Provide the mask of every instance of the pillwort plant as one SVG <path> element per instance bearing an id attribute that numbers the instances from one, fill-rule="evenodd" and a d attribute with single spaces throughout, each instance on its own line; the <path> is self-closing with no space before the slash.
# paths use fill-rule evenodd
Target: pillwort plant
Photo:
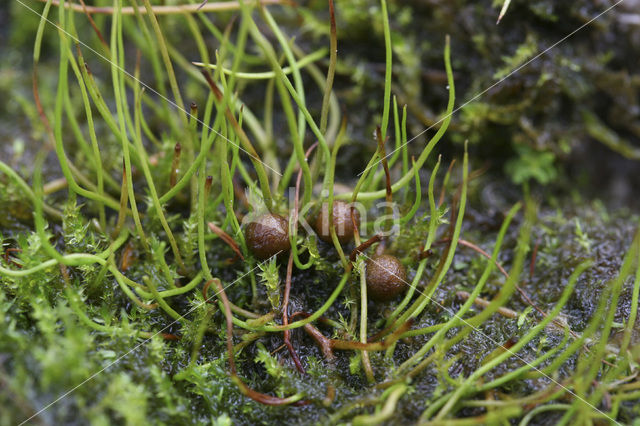
<path id="1" fill-rule="evenodd" d="M 295 9 L 288 0 L 239 1 L 157 5 L 148 0 L 116 0 L 108 7 L 58 0 L 45 0 L 34 45 L 33 92 L 46 137 L 34 159 L 32 185 L 2 161 L 0 170 L 34 206 L 33 229 L 3 240 L 1 301 L 38 326 L 51 349 L 62 338 L 72 354 L 36 353 L 44 373 L 41 386 L 47 397 L 14 414 L 12 420 L 70 419 L 69 409 L 94 422 L 122 419 L 129 422 L 261 422 L 286 420 L 374 424 L 401 419 L 424 422 L 526 423 L 545 410 L 562 411 L 561 423 L 617 419 L 624 401 L 638 399 L 637 355 L 633 342 L 640 283 L 640 236 L 633 237 L 617 275 L 601 288 L 601 298 L 579 331 L 564 319 L 576 287 L 595 264 L 591 257 L 575 256 L 552 304 L 528 296 L 523 277 L 529 259 L 532 277 L 538 245 L 533 242 L 539 207 L 525 185 L 532 172 L 512 170 L 525 184 L 523 199 L 504 211 L 484 250 L 462 236 L 475 230 L 465 222 L 473 182 L 480 174 L 472 169 L 466 143 L 459 168 L 452 163 L 443 176 L 437 148 L 450 127 L 456 96 L 449 35 L 443 42 L 445 84 L 435 88 L 448 97 L 436 131 L 413 156 L 408 146 L 408 112 L 393 95 L 393 40 L 386 0 L 378 2 L 385 57 L 381 118 L 374 135 L 374 154 L 346 188 L 336 177 L 341 153 L 350 148 L 349 117 L 333 87 L 339 60 L 335 2 L 327 0 L 329 45 L 315 50 L 289 33 Z M 43 38 L 55 37 L 58 59 L 55 90 L 48 94 L 41 85 Z M 629 314 L 621 319 L 614 307 L 623 292 L 631 292 Z M 54 184 L 44 164 L 54 154 L 63 177 Z M 62 355 L 65 370 L 81 365 L 64 381 L 49 359 Z M 93 381 L 103 387 L 93 400 L 82 391 Z M 102 365 L 88 361 L 91 350 L 100 354 Z M 622 335 L 615 347 L 608 343 L 617 328 Z M 143 404 L 120 404 L 119 394 Z M 504 1 L 501 18 L 511 2 Z"/>

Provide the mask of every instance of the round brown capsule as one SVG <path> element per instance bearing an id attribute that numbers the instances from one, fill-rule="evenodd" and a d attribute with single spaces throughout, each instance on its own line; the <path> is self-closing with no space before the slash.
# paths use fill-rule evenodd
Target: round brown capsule
<path id="1" fill-rule="evenodd" d="M 351 216 L 351 204 L 337 200 L 333 204 L 333 223 L 338 239 L 341 244 L 347 243 L 353 239 L 355 228 Z M 329 223 L 328 203 L 323 203 L 322 208 L 316 219 L 315 225 L 315 229 L 319 237 L 324 241 L 330 243 L 332 242 Z M 357 227 L 360 225 L 360 215 L 357 209 L 354 209 L 354 216 Z"/>
<path id="2" fill-rule="evenodd" d="M 248 247 L 255 257 L 261 260 L 265 260 L 279 253 L 288 251 L 290 248 L 290 243 L 288 233 L 288 220 L 282 216 L 275 214 L 267 213 L 257 218 L 248 224 L 245 230 L 245 237 Z"/>
<path id="3" fill-rule="evenodd" d="M 379 301 L 384 301 L 392 299 L 402 292 L 405 288 L 407 275 L 406 270 L 402 264 L 395 256 L 382 254 L 369 259 L 366 263 L 366 271 L 367 293 L 371 299 Z"/>

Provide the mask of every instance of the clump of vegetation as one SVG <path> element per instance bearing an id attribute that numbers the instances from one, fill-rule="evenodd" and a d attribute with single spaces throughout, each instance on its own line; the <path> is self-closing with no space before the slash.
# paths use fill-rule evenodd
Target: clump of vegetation
<path id="1" fill-rule="evenodd" d="M 348 115 L 343 113 L 333 83 L 344 62 L 337 60 L 338 30 L 333 1 L 328 1 L 329 46 L 315 50 L 288 34 L 285 23 L 294 12 L 280 1 L 213 3 L 159 6 L 145 0 L 102 7 L 46 0 L 37 29 L 33 59 L 34 120 L 43 130 L 29 183 L 6 161 L 0 162 L 0 199 L 33 206 L 33 223 L 10 209 L 11 226 L 1 225 L 0 306 L 4 332 L 0 336 L 0 421 L 164 423 L 262 423 L 282 421 L 371 424 L 394 421 L 498 423 L 628 421 L 638 415 L 638 337 L 635 331 L 640 287 L 640 242 L 636 218 L 617 221 L 601 207 L 582 221 L 540 206 L 528 188 L 532 180 L 551 182 L 555 176 L 549 156 L 525 151 L 506 167 L 524 190 L 492 216 L 473 212 L 480 175 L 465 149 L 443 174 L 436 148 L 450 127 L 456 96 L 450 37 L 445 38 L 443 75 L 439 126 L 416 153 L 409 151 L 408 111 L 394 95 L 393 54 L 407 60 L 393 40 L 386 0 L 381 0 L 375 16 L 385 44 L 381 112 L 368 165 L 349 187 L 341 191 L 336 175 L 343 151 L 353 149 Z M 57 48 L 56 86 L 46 84 L 43 51 Z M 523 48 L 509 64 L 513 66 L 531 53 Z M 61 176 L 47 163 L 55 157 Z M 234 11 L 211 14 L 222 6 Z"/>

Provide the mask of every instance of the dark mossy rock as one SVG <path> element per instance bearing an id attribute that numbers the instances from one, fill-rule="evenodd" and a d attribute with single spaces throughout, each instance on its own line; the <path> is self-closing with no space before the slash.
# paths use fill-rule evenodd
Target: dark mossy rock
<path id="1" fill-rule="evenodd" d="M 291 248 L 288 233 L 288 220 L 282 216 L 275 214 L 267 213 L 257 218 L 248 224 L 245 230 L 245 236 L 248 247 L 253 254 L 260 260 L 268 259 L 272 256 L 286 252 Z"/>
<path id="2" fill-rule="evenodd" d="M 504 18 L 496 25 L 502 1 L 431 0 L 427 1 L 389 2 L 390 25 L 394 38 L 394 93 L 400 106 L 407 104 L 408 134 L 421 134 L 434 126 L 446 105 L 448 96 L 442 55 L 446 33 L 450 35 L 452 64 L 455 82 L 457 111 L 452 117 L 448 138 L 455 143 L 439 145 L 438 150 L 446 158 L 460 153 L 464 141 L 468 141 L 470 158 L 491 163 L 491 172 L 519 183 L 528 178 L 547 184 L 567 179 L 574 186 L 578 174 L 586 190 L 595 185 L 600 189 L 610 176 L 632 188 L 626 181 L 636 182 L 636 175 L 625 167 L 615 167 L 626 158 L 640 158 L 640 134 L 637 95 L 640 82 L 636 57 L 627 53 L 637 51 L 640 45 L 640 27 L 633 22 L 636 2 L 623 2 L 605 13 L 608 3 L 583 0 L 568 2 L 548 0 L 512 2 Z M 342 179 L 352 178 L 354 169 L 361 173 L 376 148 L 369 136 L 381 120 L 385 67 L 383 28 L 378 0 L 363 0 L 341 4 L 336 15 L 339 32 L 339 62 L 334 86 L 340 92 L 343 108 L 349 112 L 349 123 L 353 128 L 350 141 L 341 151 L 337 161 L 336 176 Z M 584 162 L 595 158 L 606 175 L 584 173 Z M 407 147 L 410 155 L 419 155 L 423 147 L 411 140 Z M 326 2 L 308 2 L 319 13 L 326 13 Z M 329 26 L 323 25 L 317 32 L 328 38 Z M 575 35 L 565 40 L 568 34 L 578 29 Z M 391 131 L 389 144 L 395 141 Z"/>

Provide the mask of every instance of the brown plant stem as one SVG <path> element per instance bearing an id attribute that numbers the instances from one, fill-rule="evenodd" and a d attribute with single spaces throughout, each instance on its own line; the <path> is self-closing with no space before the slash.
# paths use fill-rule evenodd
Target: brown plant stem
<path id="1" fill-rule="evenodd" d="M 182 148 L 180 143 L 176 143 L 174 149 L 173 157 L 172 162 L 170 174 L 170 187 L 173 188 L 177 182 L 177 178 L 179 170 L 180 163 L 181 153 Z"/>
<path id="2" fill-rule="evenodd" d="M 242 254 L 238 245 L 231 236 L 230 236 L 223 230 L 210 221 L 207 224 L 211 231 L 223 240 L 235 253 L 241 260 L 244 260 L 244 256 Z"/>
<path id="3" fill-rule="evenodd" d="M 383 141 L 380 126 L 377 126 L 376 130 L 376 134 L 379 154 L 385 175 L 386 189 L 386 199 L 388 211 L 391 212 L 393 200 L 392 195 L 392 189 L 390 173 L 388 165 L 386 151 L 385 147 L 386 141 L 386 137 Z"/>
<path id="4" fill-rule="evenodd" d="M 500 307 L 496 312 L 507 318 L 514 319 L 518 318 L 519 313 L 511 309 L 503 307 Z M 485 299 L 480 297 L 476 297 L 473 302 L 476 305 L 485 308 L 489 306 L 491 302 Z M 456 296 L 467 301 L 471 295 L 469 292 L 463 291 L 456 292 Z"/>
<path id="5" fill-rule="evenodd" d="M 242 5 L 237 1 L 225 1 L 223 2 L 217 2 L 202 4 L 193 4 L 168 6 L 158 5 L 152 6 L 152 10 L 155 15 L 188 14 L 198 13 L 231 11 L 240 9 Z M 65 8 L 78 12 L 113 15 L 114 11 L 114 7 L 85 6 L 68 2 L 65 2 Z M 277 5 L 279 4 L 293 6 L 297 4 L 292 0 L 259 0 L 261 5 Z M 137 12 L 132 6 L 125 6 L 121 8 L 121 15 L 133 15 Z M 138 7 L 138 12 L 143 15 L 147 13 L 146 7 Z M 52 4 L 59 7 L 60 5 L 60 0 L 52 0 Z M 38 0 L 45 3 L 48 0 Z"/>
<path id="6" fill-rule="evenodd" d="M 410 328 L 413 321 L 410 319 L 392 333 L 385 339 L 381 341 L 364 343 L 356 341 L 337 339 L 330 339 L 325 337 L 317 328 L 310 324 L 304 326 L 305 331 L 317 342 L 320 347 L 323 354 L 327 360 L 334 360 L 333 350 L 355 350 L 378 351 L 385 350 L 397 341 L 403 333 Z M 300 315 L 308 318 L 309 314 L 301 312 L 296 312 L 292 317 Z"/>
<path id="7" fill-rule="evenodd" d="M 244 151 L 248 154 L 255 169 L 257 174 L 265 205 L 270 212 L 273 208 L 273 202 L 271 193 L 263 163 L 253 145 L 233 114 L 227 105 L 224 105 L 224 112 L 227 119 L 233 128 L 241 143 Z M 203 69 L 201 72 L 218 102 L 223 102 L 224 98 L 223 94 L 216 84 L 207 70 Z"/>
<path id="8" fill-rule="evenodd" d="M 366 250 L 372 245 L 382 240 L 382 236 L 381 235 L 377 234 L 372 237 L 354 249 L 350 255 L 349 260 L 353 263 L 356 259 L 357 255 L 365 251 Z"/>
<path id="9" fill-rule="evenodd" d="M 536 242 L 533 249 L 530 263 L 529 274 L 529 281 L 532 281 L 534 274 L 537 255 L 540 242 L 540 237 L 539 237 Z"/>
<path id="10" fill-rule="evenodd" d="M 109 50 L 109 46 L 95 22 L 89 10 L 90 6 L 88 8 L 84 1 L 85 0 L 79 0 L 82 10 L 85 14 L 91 26 L 98 37 L 101 43 L 108 53 Z M 68 7 L 71 6 L 77 6 L 74 4 L 68 3 L 64 5 Z M 56 0 L 54 0 L 53 3 L 54 5 Z"/>

